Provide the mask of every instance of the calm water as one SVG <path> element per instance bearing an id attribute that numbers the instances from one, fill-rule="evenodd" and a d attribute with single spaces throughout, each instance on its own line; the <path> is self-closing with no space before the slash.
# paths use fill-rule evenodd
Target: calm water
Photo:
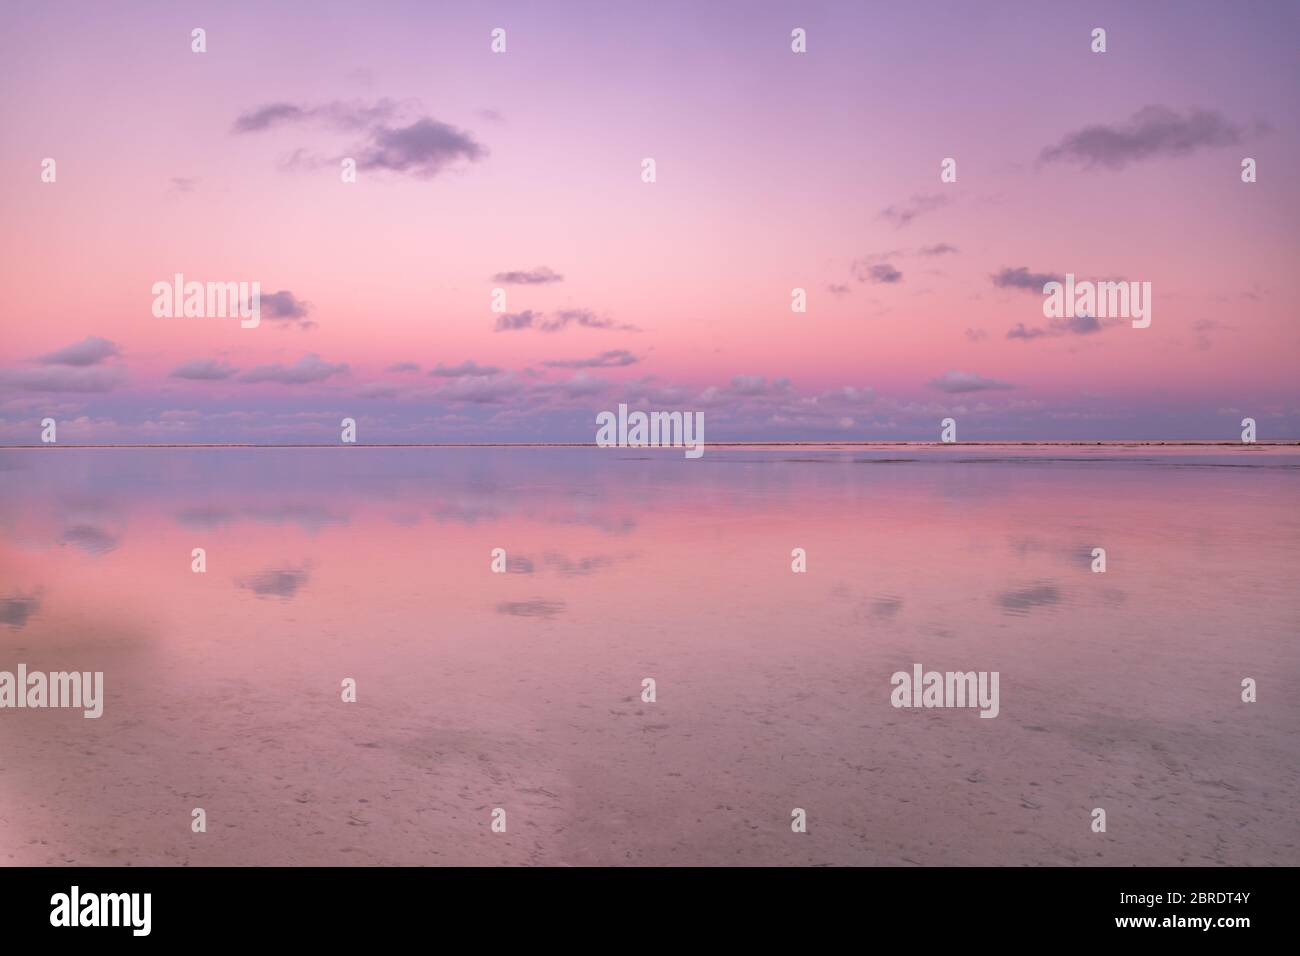
<path id="1" fill-rule="evenodd" d="M 807 864 L 1298 864 L 1296 805 L 1300 796 L 1300 512 L 1298 448 L 850 447 L 712 448 L 697 462 L 675 453 L 600 449 L 0 449 L 0 669 L 104 671 L 105 710 L 99 721 L 68 710 L 0 710 L 0 863 Z M 1000 711 L 892 708 L 890 674 L 924 668 L 1000 672 Z M 492 573 L 492 549 L 506 549 L 508 573 Z M 207 833 L 190 832 L 193 808 L 207 811 Z M 1241 702 L 1245 677 L 1258 681 L 1258 703 Z M 807 810 L 807 833 L 791 832 L 792 809 Z M 1107 573 L 1092 573 L 1093 548 L 1106 548 Z M 806 550 L 807 573 L 791 572 L 793 548 Z M 206 549 L 206 573 L 191 572 L 192 549 Z M 1096 807 L 1107 810 L 1107 833 L 1089 829 Z M 489 828 L 496 807 L 507 811 L 507 833 Z M 357 702 L 341 701 L 343 679 L 356 680 Z M 645 677 L 656 681 L 656 701 L 641 701 Z"/>

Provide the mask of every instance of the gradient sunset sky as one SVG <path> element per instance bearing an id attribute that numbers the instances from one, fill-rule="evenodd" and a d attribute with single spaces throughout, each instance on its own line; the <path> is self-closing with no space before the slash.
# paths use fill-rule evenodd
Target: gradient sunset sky
<path id="1" fill-rule="evenodd" d="M 56 418 L 61 442 L 335 442 L 343 416 L 357 419 L 359 442 L 594 441 L 596 412 L 629 406 L 705 412 L 707 440 L 937 440 L 941 417 L 956 416 L 962 440 L 1238 439 L 1243 416 L 1258 420 L 1260 440 L 1300 438 L 1298 150 L 1300 3 L 1253 3 L 78 3 L 7 4 L 3 11 L 0 162 L 4 334 L 0 342 L 0 444 L 39 443 L 41 418 Z M 1042 280 L 1064 275 L 1151 282 L 1154 321 L 1053 323 L 1042 316 Z M 228 318 L 154 318 L 152 285 L 179 272 L 192 281 L 260 281 L 263 323 L 251 330 Z M 358 182 L 341 182 L 341 158 L 357 159 Z M 957 182 L 939 181 L 943 158 L 957 159 Z M 807 30 L 807 54 L 791 53 L 793 28 Z M 206 29 L 207 53 L 191 53 L 192 28 Z M 1093 28 L 1107 30 L 1107 53 L 1090 52 Z M 1242 183 L 1242 158 L 1257 160 L 1258 182 Z M 807 289 L 807 313 L 791 312 L 793 288 Z M 507 53 L 491 52 L 491 30 L 506 30 Z M 506 289 L 507 312 L 492 313 L 492 289 Z M 43 159 L 57 161 L 57 182 L 41 182 Z M 642 182 L 642 159 L 655 159 L 657 182 Z"/>

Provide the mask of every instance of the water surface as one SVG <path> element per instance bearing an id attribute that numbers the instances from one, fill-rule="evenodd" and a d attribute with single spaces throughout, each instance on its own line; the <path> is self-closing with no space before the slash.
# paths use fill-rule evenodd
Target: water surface
<path id="1" fill-rule="evenodd" d="M 103 864 L 1296 864 L 1300 742 L 1299 451 L 1293 446 L 852 446 L 711 447 L 694 462 L 677 452 L 579 448 L 0 449 L 0 669 L 103 670 L 107 702 L 99 721 L 69 711 L 0 709 L 0 862 Z M 1000 711 L 892 708 L 890 675 L 917 662 L 929 669 L 1000 672 Z M 207 810 L 208 832 L 190 832 L 194 807 Z M 1258 681 L 1258 703 L 1241 702 L 1245 677 Z M 807 833 L 791 832 L 792 809 L 807 810 Z M 1107 833 L 1089 829 L 1095 807 L 1107 810 Z M 492 573 L 492 549 L 506 550 L 507 573 Z M 807 573 L 791 572 L 793 548 L 807 552 Z M 507 810 L 507 833 L 489 829 L 496 807 Z M 340 700 L 343 679 L 357 681 L 357 703 Z M 206 574 L 191 571 L 193 548 L 206 550 Z M 1095 547 L 1106 548 L 1107 572 L 1092 572 Z M 641 701 L 644 678 L 656 680 L 656 702 Z"/>

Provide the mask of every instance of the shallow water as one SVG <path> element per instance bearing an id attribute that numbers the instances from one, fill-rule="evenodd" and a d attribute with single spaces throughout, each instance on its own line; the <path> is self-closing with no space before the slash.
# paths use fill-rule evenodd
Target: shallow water
<path id="1" fill-rule="evenodd" d="M 692 462 L 678 452 L 579 448 L 0 449 L 0 669 L 103 671 L 104 715 L 95 721 L 70 710 L 0 709 L 0 863 L 401 864 L 1300 864 L 1295 809 L 1300 791 L 1300 597 L 1300 448 L 1257 446 L 914 446 L 713 447 Z M 926 670 L 999 672 L 999 715 L 983 720 L 975 708 L 893 708 L 890 676 L 919 662 Z M 792 809 L 807 811 L 807 833 L 791 832 Z M 1258 682 L 1258 702 L 1241 701 L 1243 678 Z M 191 832 L 192 809 L 206 810 L 207 833 Z M 793 548 L 806 550 L 807 573 L 791 572 Z M 492 573 L 492 549 L 506 550 L 507 573 Z M 206 549 L 206 573 L 191 571 L 192 549 Z M 506 833 L 491 832 L 493 808 L 506 810 Z M 1107 832 L 1092 832 L 1093 808 L 1106 809 Z M 357 702 L 341 701 L 343 679 L 356 680 Z M 656 701 L 642 702 L 642 679 L 655 679 Z M 1106 549 L 1106 573 L 1092 572 L 1096 547 Z"/>

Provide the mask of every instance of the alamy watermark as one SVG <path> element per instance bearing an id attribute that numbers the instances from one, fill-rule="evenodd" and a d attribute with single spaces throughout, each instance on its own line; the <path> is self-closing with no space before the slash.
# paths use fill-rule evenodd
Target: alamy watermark
<path id="1" fill-rule="evenodd" d="M 256 328 L 260 323 L 260 305 L 261 295 L 260 282 L 211 282 L 185 281 L 183 273 L 175 273 L 172 282 L 163 281 L 155 282 L 151 290 L 154 297 L 151 314 L 158 318 L 184 317 L 189 318 L 214 318 L 239 317 L 241 328 Z"/>
<path id="2" fill-rule="evenodd" d="M 19 662 L 17 672 L 0 671 L 0 708 L 83 708 L 83 718 L 96 719 L 103 715 L 103 672 L 28 672 L 26 664 Z"/>
<path id="3" fill-rule="evenodd" d="M 923 708 L 942 707 L 980 707 L 980 718 L 995 718 L 999 712 L 999 672 L 942 672 L 932 671 L 924 672 L 921 663 L 914 663 L 912 673 L 901 671 L 893 673 L 890 681 L 894 688 L 891 694 L 891 703 L 894 708 L 911 707 Z"/>
<path id="4" fill-rule="evenodd" d="M 73 885 L 68 893 L 56 893 L 51 898 L 50 924 L 54 927 L 130 927 L 134 936 L 141 937 L 151 935 L 151 893 L 82 893 L 78 885 Z"/>
<path id="5" fill-rule="evenodd" d="M 1073 273 L 1066 273 L 1065 282 L 1049 281 L 1043 285 L 1043 294 L 1047 297 L 1043 304 L 1043 315 L 1049 319 L 1130 318 L 1134 328 L 1150 327 L 1152 315 L 1152 295 L 1150 282 L 1124 281 L 1076 281 Z"/>
<path id="6" fill-rule="evenodd" d="M 685 447 L 685 458 L 696 459 L 704 454 L 704 412 L 656 411 L 651 412 L 635 411 L 629 413 L 627 404 L 619 404 L 617 413 L 602 410 L 596 417 L 597 430 L 596 441 L 597 447 Z"/>

